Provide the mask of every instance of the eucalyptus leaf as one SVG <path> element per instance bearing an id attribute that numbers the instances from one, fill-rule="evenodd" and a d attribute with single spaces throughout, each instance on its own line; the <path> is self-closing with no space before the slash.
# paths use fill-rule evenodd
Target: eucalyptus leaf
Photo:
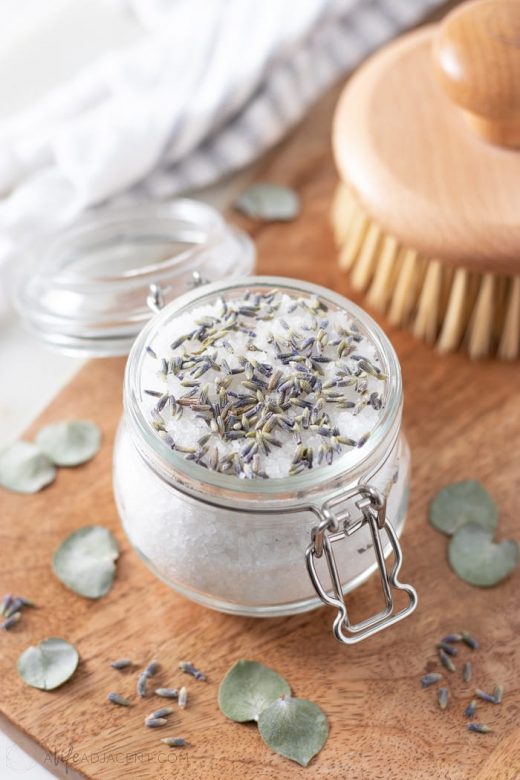
<path id="1" fill-rule="evenodd" d="M 51 460 L 34 444 L 26 441 L 16 441 L 0 453 L 0 485 L 12 491 L 27 494 L 37 492 L 54 481 L 56 474 L 56 470 Z"/>
<path id="2" fill-rule="evenodd" d="M 44 690 L 52 690 L 62 685 L 75 673 L 79 660 L 79 654 L 75 647 L 65 640 L 58 638 L 49 638 L 44 640 L 37 645 L 28 647 L 20 656 L 17 663 L 17 669 L 20 676 L 28 685 Z"/>
<path id="3" fill-rule="evenodd" d="M 101 440 L 101 431 L 95 423 L 85 420 L 73 420 L 50 425 L 40 430 L 36 437 L 36 442 L 42 452 L 46 454 L 56 465 L 68 467 L 79 465 L 88 461 L 99 451 Z"/>
<path id="4" fill-rule="evenodd" d="M 495 543 L 491 532 L 474 523 L 470 523 L 460 528 L 450 541 L 448 554 L 450 566 L 459 577 L 470 584 L 482 587 L 490 587 L 497 584 L 510 575 L 518 563 L 520 556 L 519 544 L 514 540 L 505 540 L 499 543 Z"/>
<path id="5" fill-rule="evenodd" d="M 109 592 L 114 580 L 116 569 L 115 562 L 118 557 L 119 553 L 116 541 L 109 530 L 101 526 L 85 526 L 74 532 L 67 537 L 56 551 L 53 558 L 53 570 L 57 577 L 70 589 L 82 596 L 93 599 L 97 599 Z"/>
<path id="6" fill-rule="evenodd" d="M 263 710 L 279 697 L 285 695 L 289 696 L 291 692 L 288 682 L 273 670 L 257 662 L 243 659 L 235 663 L 233 667 L 227 673 L 219 687 L 218 698 L 219 707 L 225 716 L 237 722 L 256 721 Z"/>
<path id="7" fill-rule="evenodd" d="M 259 183 L 253 185 L 243 192 L 236 202 L 234 207 L 252 219 L 262 219 L 268 221 L 290 221 L 298 216 L 300 208 L 300 202 L 298 194 L 290 188 L 270 183 Z"/>
<path id="8" fill-rule="evenodd" d="M 437 493 L 430 505 L 429 518 L 431 525 L 440 531 L 448 535 L 452 535 L 461 527 L 469 523 L 474 523 L 492 532 L 496 529 L 498 521 L 498 510 L 492 498 L 479 482 L 475 480 L 466 480 L 450 484 Z"/>
<path id="9" fill-rule="evenodd" d="M 326 715 L 317 705 L 307 700 L 288 697 L 281 697 L 261 712 L 258 721 L 259 732 L 266 744 L 275 752 L 298 763 L 303 766 L 307 766 L 312 758 L 322 749 L 328 736 L 328 723 Z"/>

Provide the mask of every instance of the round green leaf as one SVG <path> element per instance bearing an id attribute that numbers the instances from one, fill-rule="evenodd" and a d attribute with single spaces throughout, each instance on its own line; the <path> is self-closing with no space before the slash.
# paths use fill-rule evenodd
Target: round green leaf
<path id="1" fill-rule="evenodd" d="M 299 198 L 296 192 L 290 188 L 274 184 L 264 183 L 258 183 L 248 188 L 238 199 L 235 204 L 236 208 L 247 216 L 254 219 L 262 219 L 268 221 L 289 221 L 298 216 L 300 208 Z"/>
<path id="2" fill-rule="evenodd" d="M 235 663 L 225 676 L 219 688 L 218 697 L 219 706 L 224 715 L 237 722 L 243 722 L 257 720 L 262 711 L 280 696 L 285 695 L 290 695 L 291 690 L 287 681 L 273 670 L 257 662 L 242 659 Z"/>
<path id="3" fill-rule="evenodd" d="M 28 647 L 20 656 L 17 663 L 18 674 L 29 685 L 44 690 L 52 690 L 64 684 L 75 673 L 79 660 L 79 655 L 75 647 L 65 640 L 58 638 L 49 638 L 44 640 L 37 645 Z"/>
<path id="4" fill-rule="evenodd" d="M 109 592 L 112 586 L 116 570 L 115 562 L 118 557 L 119 553 L 116 541 L 109 530 L 101 526 L 86 526 L 74 532 L 67 537 L 56 551 L 53 558 L 53 570 L 57 577 L 72 590 L 80 595 L 88 598 L 97 599 Z"/>
<path id="5" fill-rule="evenodd" d="M 89 460 L 99 451 L 101 440 L 101 431 L 95 423 L 85 420 L 63 422 L 47 426 L 40 430 L 36 437 L 36 442 L 40 449 L 44 453 L 58 466 L 77 466 Z"/>
<path id="6" fill-rule="evenodd" d="M 13 491 L 21 493 L 35 493 L 54 481 L 56 474 L 56 470 L 50 459 L 34 444 L 24 441 L 16 441 L 0 453 L 0 485 Z"/>
<path id="7" fill-rule="evenodd" d="M 439 491 L 430 504 L 429 518 L 431 525 L 440 531 L 448 535 L 455 533 L 459 528 L 468 523 L 473 523 L 491 531 L 496 530 L 498 519 L 498 513 L 496 505 L 489 494 L 477 480 L 466 480 L 451 484 Z"/>
<path id="8" fill-rule="evenodd" d="M 325 713 L 315 704 L 306 700 L 289 697 L 283 697 L 278 699 L 261 712 L 258 721 L 259 732 L 266 743 L 273 751 L 306 767 L 312 758 L 319 752 L 325 743 L 328 736 L 328 723 Z"/>
<path id="9" fill-rule="evenodd" d="M 497 584 L 510 575 L 516 566 L 520 556 L 519 546 L 515 540 L 506 540 L 499 543 L 495 543 L 490 532 L 475 524 L 468 524 L 459 529 L 450 541 L 448 554 L 451 568 L 462 579 L 470 584 L 482 587 L 489 587 Z"/>

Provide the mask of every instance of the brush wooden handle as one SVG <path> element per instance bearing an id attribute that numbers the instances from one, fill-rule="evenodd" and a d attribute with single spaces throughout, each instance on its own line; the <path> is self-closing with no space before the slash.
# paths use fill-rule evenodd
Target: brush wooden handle
<path id="1" fill-rule="evenodd" d="M 436 73 L 445 92 L 462 111 L 469 124 L 483 139 L 499 145 L 516 148 L 520 146 L 520 0 L 477 0 L 463 5 L 446 16 L 434 37 L 433 51 Z"/>

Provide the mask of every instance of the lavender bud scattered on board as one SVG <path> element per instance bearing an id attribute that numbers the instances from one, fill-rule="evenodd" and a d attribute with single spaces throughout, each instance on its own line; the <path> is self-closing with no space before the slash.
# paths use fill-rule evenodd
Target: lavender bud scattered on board
<path id="1" fill-rule="evenodd" d="M 187 741 L 183 738 L 179 738 L 169 737 L 167 738 L 161 738 L 161 742 L 171 747 L 183 747 L 187 745 Z"/>
<path id="2" fill-rule="evenodd" d="M 187 705 L 188 699 L 188 693 L 186 688 L 185 687 L 181 687 L 181 688 L 178 695 L 178 706 L 183 709 L 185 709 Z"/>
<path id="3" fill-rule="evenodd" d="M 108 701 L 116 705 L 126 707 L 130 706 L 129 700 L 120 694 L 116 692 L 110 692 L 107 697 Z"/>
<path id="4" fill-rule="evenodd" d="M 171 688 L 157 688 L 154 693 L 160 697 L 172 699 L 178 699 L 178 693 L 177 689 Z"/>
<path id="5" fill-rule="evenodd" d="M 190 675 L 196 679 L 200 681 L 207 681 L 206 675 L 199 670 L 189 662 L 181 661 L 179 664 L 179 668 L 184 672 Z"/>

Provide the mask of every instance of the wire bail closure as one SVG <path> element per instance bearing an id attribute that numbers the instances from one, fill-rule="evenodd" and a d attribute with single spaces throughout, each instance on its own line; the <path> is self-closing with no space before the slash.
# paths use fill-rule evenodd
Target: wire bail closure
<path id="1" fill-rule="evenodd" d="M 363 484 L 338 494 L 325 502 L 320 509 L 313 508 L 321 522 L 311 531 L 311 541 L 306 551 L 306 560 L 308 572 L 317 594 L 325 604 L 335 607 L 339 611 L 333 623 L 333 635 L 344 644 L 354 644 L 363 640 L 403 619 L 415 610 L 418 600 L 417 593 L 411 585 L 400 583 L 398 576 L 402 562 L 402 553 L 398 538 L 386 515 L 386 500 L 380 492 L 369 485 Z M 350 622 L 333 549 L 333 545 L 351 536 L 367 524 L 369 526 L 385 599 L 385 609 L 356 624 Z M 324 555 L 332 583 L 332 594 L 328 593 L 323 586 L 317 573 L 315 560 Z M 381 531 L 385 531 L 394 553 L 394 562 L 390 574 L 386 568 Z M 405 591 L 409 599 L 407 606 L 394 614 L 393 590 Z M 360 511 L 360 516 L 353 518 L 344 503 L 351 500 Z"/>
<path id="2" fill-rule="evenodd" d="M 146 299 L 146 303 L 148 307 L 153 313 L 157 313 L 163 309 L 166 304 L 165 292 L 169 291 L 171 288 L 163 288 L 159 283 L 150 283 L 148 290 L 148 294 Z M 192 271 L 191 279 L 187 286 L 188 288 L 195 289 L 209 283 L 208 280 L 202 277 L 198 271 Z"/>

